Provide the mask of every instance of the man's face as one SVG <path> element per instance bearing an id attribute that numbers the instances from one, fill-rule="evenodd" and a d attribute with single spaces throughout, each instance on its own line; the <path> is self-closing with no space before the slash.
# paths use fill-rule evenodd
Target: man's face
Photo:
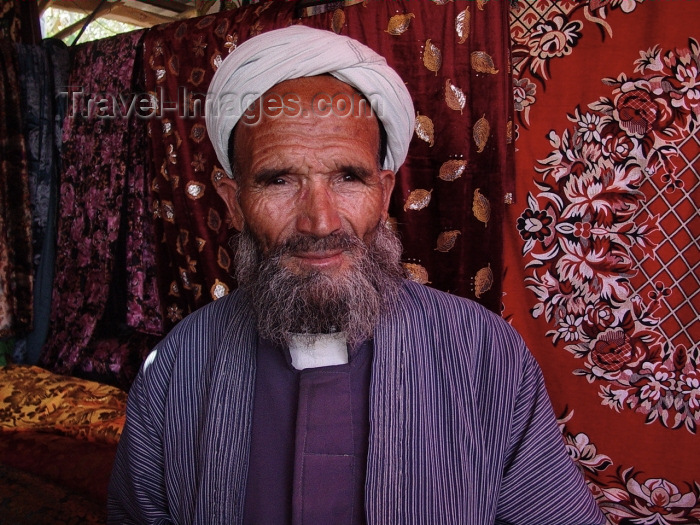
<path id="1" fill-rule="evenodd" d="M 264 257 L 287 241 L 302 238 L 319 240 L 345 233 L 366 241 L 382 220 L 386 219 L 394 178 L 393 172 L 380 169 L 378 163 L 379 133 L 376 117 L 364 111 L 346 111 L 345 106 L 333 106 L 335 99 L 359 102 L 358 94 L 347 85 L 329 75 L 284 81 L 273 88 L 265 95 L 293 104 L 288 111 L 265 111 L 265 96 L 259 102 L 254 123 L 239 121 L 234 137 L 236 181 L 226 179 L 219 191 L 227 204 L 235 227 L 240 230 L 246 227 L 257 240 Z M 330 275 L 346 272 L 352 265 L 352 250 L 335 243 L 311 242 L 297 242 L 281 257 L 280 264 L 295 274 L 302 275 L 318 272 Z"/>

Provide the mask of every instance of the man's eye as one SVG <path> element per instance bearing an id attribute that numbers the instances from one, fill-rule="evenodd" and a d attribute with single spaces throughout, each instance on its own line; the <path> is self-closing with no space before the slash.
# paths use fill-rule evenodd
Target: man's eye
<path id="1" fill-rule="evenodd" d="M 282 185 L 286 184 L 286 180 L 285 179 L 280 177 L 278 177 L 270 179 L 269 184 L 272 185 Z"/>
<path id="2" fill-rule="evenodd" d="M 343 182 L 353 182 L 358 181 L 360 180 L 358 176 L 354 174 L 350 173 L 345 173 L 347 174 L 343 174 L 342 179 Z"/>

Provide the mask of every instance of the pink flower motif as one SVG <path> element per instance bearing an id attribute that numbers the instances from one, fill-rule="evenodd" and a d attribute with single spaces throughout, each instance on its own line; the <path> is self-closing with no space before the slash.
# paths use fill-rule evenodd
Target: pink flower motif
<path id="1" fill-rule="evenodd" d="M 536 85 L 526 78 L 521 79 L 514 79 L 514 85 L 513 89 L 515 109 L 517 111 L 522 111 L 526 108 L 532 105 L 535 101 Z"/>
<path id="2" fill-rule="evenodd" d="M 634 385 L 641 386 L 639 393 L 639 398 L 652 404 L 656 404 L 667 396 L 668 394 L 673 392 L 675 388 L 675 374 L 660 362 L 650 363 L 652 362 L 644 363 L 640 372 L 640 379 Z"/>
<path id="3" fill-rule="evenodd" d="M 683 494 L 678 490 L 677 486 L 664 479 L 658 478 L 654 478 L 647 480 L 642 486 L 633 478 L 626 483 L 627 490 L 633 495 L 642 500 L 646 507 L 642 513 L 646 515 L 658 514 L 663 516 L 676 513 L 680 510 L 693 508 L 697 502 L 696 496 L 692 493 Z M 642 510 L 638 505 L 636 510 Z"/>
<path id="4" fill-rule="evenodd" d="M 517 222 L 517 227 L 520 233 L 521 237 L 525 240 L 533 239 L 542 241 L 551 235 L 552 231 L 551 226 L 553 219 L 545 210 L 534 210 L 526 209 Z"/>
<path id="5" fill-rule="evenodd" d="M 648 297 L 653 301 L 658 301 L 666 298 L 671 295 L 671 290 L 666 287 L 664 283 L 659 281 L 654 284 L 654 289 L 648 293 Z"/>
<path id="6" fill-rule="evenodd" d="M 700 72 L 696 63 L 688 50 L 678 56 L 672 56 L 671 67 L 673 76 L 668 78 L 677 91 L 676 96 L 671 96 L 671 102 L 672 106 L 688 110 L 692 110 L 700 104 Z"/>
<path id="7" fill-rule="evenodd" d="M 586 114 L 580 115 L 577 123 L 579 132 L 585 142 L 600 142 L 601 138 L 599 130 L 600 122 L 600 116 L 593 113 L 584 113 Z"/>
<path id="8" fill-rule="evenodd" d="M 606 371 L 611 372 L 620 370 L 624 367 L 637 363 L 647 354 L 647 349 L 639 339 L 630 337 L 621 330 L 609 331 L 599 335 L 597 339 L 591 343 L 591 350 L 590 357 L 593 364 Z"/>
<path id="9" fill-rule="evenodd" d="M 583 316 L 575 316 L 570 314 L 560 321 L 558 331 L 558 336 L 566 341 L 574 341 L 579 339 L 578 330 L 583 321 Z"/>
<path id="10" fill-rule="evenodd" d="M 614 314 L 611 305 L 601 301 L 593 305 L 587 305 L 585 315 L 585 321 L 591 328 L 596 329 L 596 333 L 602 332 L 607 328 L 612 325 L 615 320 Z"/>
<path id="11" fill-rule="evenodd" d="M 642 137 L 648 133 L 656 122 L 658 117 L 658 109 L 656 104 L 651 98 L 650 94 L 646 91 L 637 89 L 630 92 L 624 93 L 617 99 L 615 106 L 615 112 L 617 116 L 621 127 L 631 134 L 638 137 Z"/>
<path id="12" fill-rule="evenodd" d="M 583 25 L 578 21 L 567 23 L 566 18 L 558 14 L 551 20 L 540 23 L 531 33 L 528 43 L 531 55 L 535 56 L 541 59 L 547 59 L 555 57 L 562 57 L 571 53 L 573 47 L 581 36 L 579 31 Z"/>
<path id="13" fill-rule="evenodd" d="M 620 7 L 623 12 L 628 13 L 633 12 L 636 7 L 637 3 L 642 3 L 640 2 L 644 0 L 615 0 L 611 3 L 613 7 Z"/>
<path id="14" fill-rule="evenodd" d="M 615 135 L 609 135 L 602 137 L 602 147 L 601 149 L 603 156 L 608 158 L 615 163 L 621 163 L 630 157 L 636 146 L 631 137 L 624 133 L 619 133 Z"/>
<path id="15" fill-rule="evenodd" d="M 565 440 L 565 444 L 567 452 L 574 462 L 578 464 L 582 467 L 592 472 L 603 470 L 612 464 L 612 460 L 606 455 L 597 453 L 596 446 L 590 442 L 589 438 L 585 433 L 580 433 L 575 436 L 571 434 L 566 435 Z"/>
<path id="16" fill-rule="evenodd" d="M 681 375 L 680 378 L 678 387 L 679 391 L 682 395 L 683 400 L 687 403 L 690 409 L 696 417 L 700 417 L 700 373 L 696 370 L 692 370 L 689 372 Z"/>

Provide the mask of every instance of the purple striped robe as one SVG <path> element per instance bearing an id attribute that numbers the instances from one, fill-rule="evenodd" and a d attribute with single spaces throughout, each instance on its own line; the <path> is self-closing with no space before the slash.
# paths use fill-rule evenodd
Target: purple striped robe
<path id="1" fill-rule="evenodd" d="M 375 332 L 370 399 L 370 429 L 365 500 L 368 525 L 438 524 L 599 525 L 605 521 L 576 466 L 566 453 L 545 389 L 541 371 L 519 336 L 502 319 L 473 302 L 406 281 L 396 307 L 384 315 Z M 110 524 L 165 523 L 212 525 L 241 524 L 243 515 L 255 374 L 256 333 L 250 305 L 238 290 L 187 317 L 154 349 L 130 391 L 126 424 L 119 447 L 110 486 L 109 505 Z"/>

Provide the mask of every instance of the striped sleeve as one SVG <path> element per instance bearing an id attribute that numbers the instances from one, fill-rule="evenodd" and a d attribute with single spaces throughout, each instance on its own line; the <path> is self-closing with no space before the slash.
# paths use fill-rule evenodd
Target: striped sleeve
<path id="1" fill-rule="evenodd" d="M 542 374 L 534 358 L 529 353 L 523 367 L 519 389 L 514 408 L 511 431 L 505 457 L 504 470 L 497 508 L 496 525 L 598 525 L 606 522 L 585 483 L 582 475 L 566 452 L 545 387 Z"/>
<path id="2" fill-rule="evenodd" d="M 127 420 L 120 441 L 111 476 L 108 498 L 108 523 L 113 525 L 148 524 L 163 525 L 172 523 L 168 511 L 164 479 L 164 467 L 162 438 L 163 424 L 162 418 L 153 414 L 162 414 L 162 410 L 153 410 L 152 401 L 163 403 L 163 396 L 154 396 L 152 391 L 164 388 L 165 382 L 159 377 L 155 366 L 146 372 L 147 365 L 157 359 L 157 350 L 153 350 L 130 390 L 127 408 Z"/>

